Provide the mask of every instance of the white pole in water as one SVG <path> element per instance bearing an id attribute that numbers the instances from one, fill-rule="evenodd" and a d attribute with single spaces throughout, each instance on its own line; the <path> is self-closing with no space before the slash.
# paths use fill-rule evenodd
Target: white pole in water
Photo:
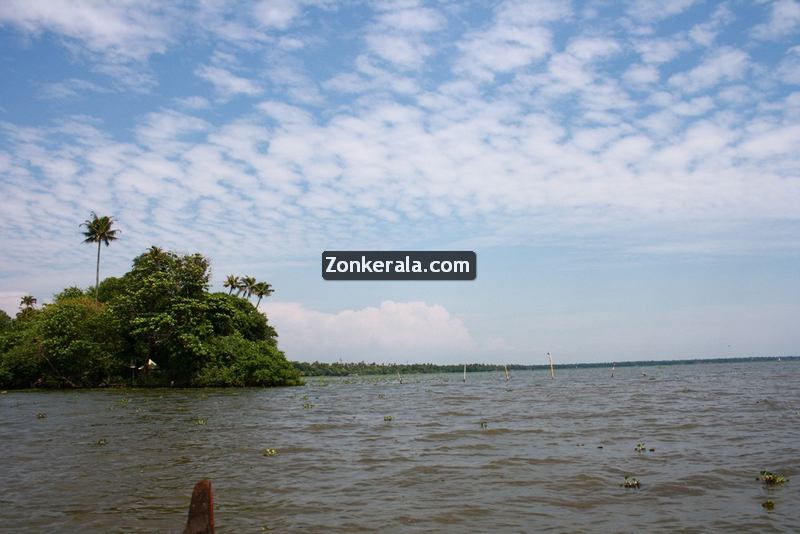
<path id="1" fill-rule="evenodd" d="M 467 366 L 466 362 L 464 365 L 463 378 L 463 382 L 466 383 Z"/>
<path id="2" fill-rule="evenodd" d="M 547 355 L 549 360 L 551 379 L 554 379 L 554 371 L 553 360 L 551 355 L 548 351 Z"/>
<path id="3" fill-rule="evenodd" d="M 510 378 L 509 373 L 507 367 L 507 365 L 504 365 L 505 375 L 505 380 L 508 381 L 509 381 Z"/>

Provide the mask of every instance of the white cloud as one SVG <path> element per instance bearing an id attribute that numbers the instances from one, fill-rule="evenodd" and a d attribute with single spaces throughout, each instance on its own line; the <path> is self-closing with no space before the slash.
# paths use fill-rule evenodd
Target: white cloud
<path id="1" fill-rule="evenodd" d="M 257 83 L 250 79 L 238 76 L 223 68 L 209 65 L 205 65 L 198 68 L 195 72 L 196 75 L 204 79 L 213 85 L 217 93 L 224 97 L 229 98 L 236 95 L 245 95 L 252 96 L 261 93 L 262 89 Z"/>
<path id="2" fill-rule="evenodd" d="M 462 361 L 464 353 L 474 353 L 478 345 L 462 321 L 449 313 L 443 306 L 421 302 L 405 302 L 385 301 L 376 306 L 330 313 L 310 309 L 299 303 L 283 302 L 268 302 L 264 310 L 273 326 L 280 332 L 279 345 L 289 358 L 304 361 L 337 361 L 341 358 L 346 361 L 406 362 L 423 362 L 435 357 L 437 361 Z"/>
<path id="3" fill-rule="evenodd" d="M 49 0 L 44 2 L 21 0 L 7 0 L 0 3 L 0 22 L 10 23 L 23 31 L 35 34 L 47 31 L 55 32 L 82 43 L 94 52 L 139 60 L 145 59 L 151 54 L 164 52 L 171 40 L 170 22 L 163 12 L 170 10 L 160 2 L 146 1 L 128 1 L 108 3 L 73 0 Z"/>
<path id="4" fill-rule="evenodd" d="M 291 0 L 264 0 L 256 4 L 253 8 L 253 13 L 258 21 L 266 27 L 280 29 L 286 29 L 298 15 L 300 11 L 300 6 L 299 2 Z"/>
<path id="5" fill-rule="evenodd" d="M 546 1 L 528 2 L 506 1 L 496 7 L 494 23 L 487 29 L 470 33 L 457 45 L 462 55 L 455 66 L 456 72 L 464 73 L 484 81 L 491 81 L 496 73 L 503 73 L 513 71 L 545 58 L 552 50 L 552 32 L 545 26 L 549 23 L 568 18 L 572 14 L 569 2 Z"/>
<path id="6" fill-rule="evenodd" d="M 730 47 L 722 47 L 706 58 L 697 66 L 687 71 L 673 75 L 669 79 L 669 84 L 690 93 L 700 91 L 714 86 L 722 82 L 739 80 L 744 76 L 749 66 L 749 56 L 740 50 Z"/>
<path id="7" fill-rule="evenodd" d="M 39 93 L 40 98 L 47 99 L 57 99 L 82 98 L 87 96 L 91 93 L 109 93 L 108 89 L 97 84 L 85 80 L 74 78 L 68 79 L 57 82 L 45 83 L 41 85 Z"/>
<path id="8" fill-rule="evenodd" d="M 683 12 L 699 0 L 634 0 L 628 8 L 628 14 L 638 20 L 650 22 L 656 21 L 671 17 Z"/>
<path id="9" fill-rule="evenodd" d="M 753 28 L 753 36 L 758 39 L 767 40 L 779 39 L 787 36 L 795 32 L 800 26 L 800 3 L 793 0 L 777 0 L 771 4 L 770 16 L 768 21 Z"/>

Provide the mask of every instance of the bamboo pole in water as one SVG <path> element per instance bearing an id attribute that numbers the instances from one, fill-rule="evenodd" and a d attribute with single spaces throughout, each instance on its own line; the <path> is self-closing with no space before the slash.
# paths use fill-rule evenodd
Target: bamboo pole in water
<path id="1" fill-rule="evenodd" d="M 553 360 L 551 355 L 548 351 L 547 355 L 549 360 L 551 379 L 554 379 L 554 369 Z"/>

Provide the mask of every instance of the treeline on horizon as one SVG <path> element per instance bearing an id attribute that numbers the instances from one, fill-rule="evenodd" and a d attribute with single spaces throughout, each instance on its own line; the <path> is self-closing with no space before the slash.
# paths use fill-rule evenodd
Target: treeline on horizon
<path id="1" fill-rule="evenodd" d="M 249 299 L 252 294 L 260 299 L 272 292 L 268 285 L 256 286 L 255 291 L 237 287 L 237 295 L 209 291 L 210 261 L 200 254 L 180 255 L 153 247 L 133 260 L 132 269 L 122 277 L 109 277 L 86 290 L 71 286 L 56 294 L 52 303 L 37 308 L 34 296 L 24 296 L 15 319 L 0 311 L 0 388 L 60 387 L 91 387 L 125 385 L 148 386 L 281 386 L 302 384 L 302 377 L 277 347 L 277 333 Z"/>
<path id="2" fill-rule="evenodd" d="M 451 364 L 441 365 L 426 363 L 409 364 L 352 362 L 340 362 L 328 363 L 315 361 L 311 363 L 305 362 L 292 362 L 293 367 L 305 376 L 344 376 L 367 375 L 417 374 L 442 373 L 459 373 L 464 371 L 464 364 Z M 739 363 L 760 361 L 793 360 L 799 360 L 800 356 L 790 356 L 786 357 L 771 356 L 767 357 L 748 357 L 671 360 L 604 362 L 568 364 L 554 364 L 554 369 L 588 368 L 615 367 L 629 367 L 726 363 Z M 509 371 L 531 370 L 549 370 L 549 364 L 534 365 L 514 364 L 507 365 L 474 363 L 465 365 L 468 373 L 479 372 L 495 372 L 502 371 L 507 367 Z"/>

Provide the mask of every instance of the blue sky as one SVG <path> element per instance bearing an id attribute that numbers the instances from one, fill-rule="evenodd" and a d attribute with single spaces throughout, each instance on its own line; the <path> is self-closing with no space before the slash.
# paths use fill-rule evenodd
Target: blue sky
<path id="1" fill-rule="evenodd" d="M 794 1 L 462 2 L 204 1 L 200 2 L 5 0 L 0 7 L 0 306 L 13 315 L 23 293 L 45 302 L 65 285 L 93 285 L 95 250 L 82 244 L 78 226 L 92 210 L 115 216 L 122 238 L 102 251 L 102 275 L 120 275 L 149 245 L 210 256 L 216 289 L 227 274 L 249 274 L 273 284 L 276 293 L 262 305 L 280 333 L 280 345 L 291 359 L 396 361 L 545 363 L 548 350 L 561 362 L 800 354 L 800 41 L 800 4 Z M 320 275 L 321 250 L 407 250 L 472 249 L 478 253 L 478 276 L 474 282 L 325 282 Z"/>

